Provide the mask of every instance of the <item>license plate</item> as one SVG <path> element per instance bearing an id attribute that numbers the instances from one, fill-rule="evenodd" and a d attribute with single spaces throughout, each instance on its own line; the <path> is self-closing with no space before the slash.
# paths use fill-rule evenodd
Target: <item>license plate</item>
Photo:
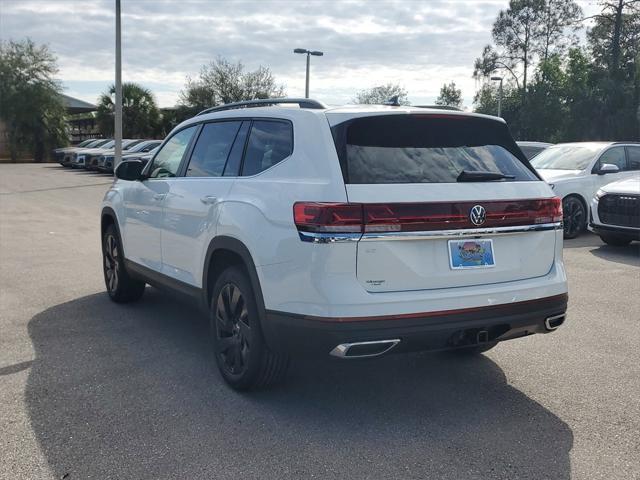
<path id="1" fill-rule="evenodd" d="M 481 239 L 479 240 L 449 240 L 448 244 L 449 252 L 450 265 L 452 269 L 461 269 L 484 268 L 495 267 L 495 262 L 492 239 Z"/>

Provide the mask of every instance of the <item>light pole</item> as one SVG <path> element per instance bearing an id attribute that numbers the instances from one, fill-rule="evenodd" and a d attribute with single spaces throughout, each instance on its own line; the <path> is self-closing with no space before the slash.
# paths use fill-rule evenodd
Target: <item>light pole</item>
<path id="1" fill-rule="evenodd" d="M 114 170 L 118 166 L 122 159 L 122 93 L 121 70 L 121 9 L 120 0 L 115 0 L 116 12 L 116 46 L 115 85 L 115 112 L 114 119 L 115 123 L 114 128 L 115 145 L 114 152 Z"/>
<path id="2" fill-rule="evenodd" d="M 501 107 L 503 92 L 503 87 L 502 89 L 503 81 L 503 77 L 494 76 L 490 78 L 493 81 L 498 81 L 500 82 L 499 86 L 498 107 L 498 117 L 501 117 Z"/>
<path id="3" fill-rule="evenodd" d="M 310 65 L 310 55 L 317 56 L 323 56 L 323 52 L 319 51 L 312 51 L 305 49 L 300 48 L 296 48 L 293 52 L 297 54 L 307 54 L 306 63 L 306 73 L 305 94 L 305 98 L 309 98 L 309 87 Z"/>

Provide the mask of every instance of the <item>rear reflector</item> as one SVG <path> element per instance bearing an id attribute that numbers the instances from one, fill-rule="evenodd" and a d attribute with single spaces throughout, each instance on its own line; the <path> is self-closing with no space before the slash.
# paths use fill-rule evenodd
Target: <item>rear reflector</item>
<path id="1" fill-rule="evenodd" d="M 560 197 L 546 199 L 468 202 L 399 203 L 383 204 L 325 203 L 315 203 L 299 202 L 294 205 L 294 219 L 298 230 L 312 232 L 400 232 L 446 230 L 519 226 L 558 222 L 562 221 L 562 205 Z M 484 221 L 480 224 L 471 222 L 470 215 L 471 209 L 479 205 L 485 209 Z"/>

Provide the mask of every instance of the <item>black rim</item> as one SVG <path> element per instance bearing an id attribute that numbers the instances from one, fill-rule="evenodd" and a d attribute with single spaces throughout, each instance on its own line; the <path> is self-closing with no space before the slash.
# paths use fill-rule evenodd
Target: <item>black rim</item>
<path id="1" fill-rule="evenodd" d="M 564 231 L 566 236 L 572 236 L 579 232 L 584 222 L 584 216 L 585 214 L 584 209 L 580 201 L 575 199 L 569 199 L 564 202 L 563 209 L 564 216 L 563 220 L 564 224 Z"/>
<path id="2" fill-rule="evenodd" d="M 104 261 L 106 284 L 109 292 L 114 292 L 118 289 L 119 277 L 118 247 L 116 238 L 110 234 L 106 236 L 105 242 Z"/>
<path id="3" fill-rule="evenodd" d="M 222 288 L 216 300 L 215 309 L 215 330 L 217 342 L 217 353 L 225 370 L 232 375 L 238 376 L 246 371 L 249 361 L 251 330 L 249 324 L 247 305 L 240 289 L 232 283 L 227 283 Z"/>

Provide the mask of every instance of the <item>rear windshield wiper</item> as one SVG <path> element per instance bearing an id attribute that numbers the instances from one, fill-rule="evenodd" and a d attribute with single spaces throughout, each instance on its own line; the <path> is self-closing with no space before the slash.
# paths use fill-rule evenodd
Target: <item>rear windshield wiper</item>
<path id="1" fill-rule="evenodd" d="M 457 182 L 472 182 L 493 181 L 505 179 L 513 179 L 516 177 L 513 175 L 507 175 L 500 173 L 484 171 L 470 171 L 462 170 L 457 178 Z"/>

